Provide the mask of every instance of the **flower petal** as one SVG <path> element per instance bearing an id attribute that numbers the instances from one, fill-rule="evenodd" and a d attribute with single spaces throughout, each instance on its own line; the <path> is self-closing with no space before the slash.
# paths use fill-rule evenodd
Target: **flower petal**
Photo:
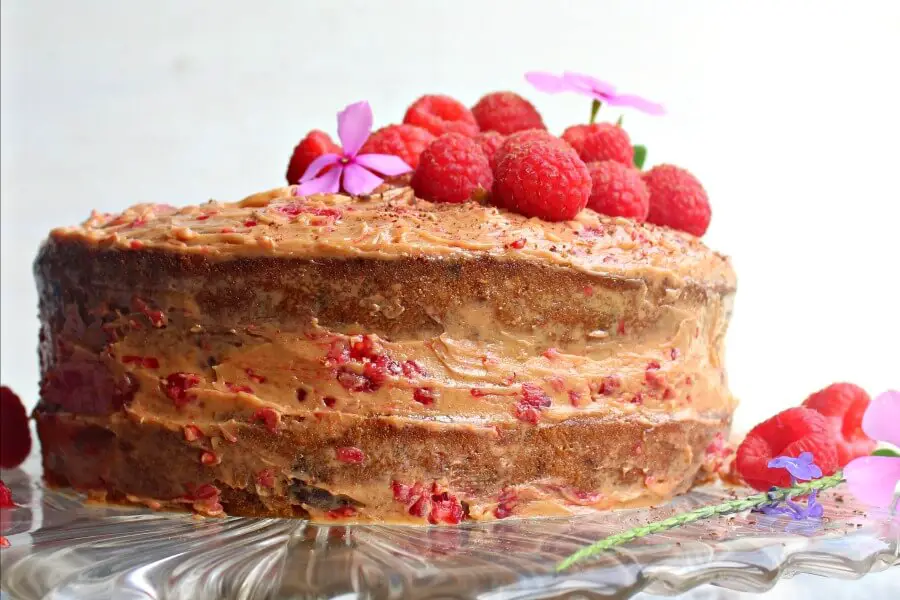
<path id="1" fill-rule="evenodd" d="M 791 476 L 799 480 L 809 480 L 823 476 L 822 475 L 821 469 L 813 463 L 813 454 L 810 452 L 802 452 L 799 457 L 795 458 L 787 456 L 779 456 L 769 461 L 767 466 L 770 468 L 782 468 L 787 470 Z"/>
<path id="2" fill-rule="evenodd" d="M 844 467 L 843 473 L 851 493 L 859 500 L 872 506 L 887 508 L 895 502 L 894 497 L 897 492 L 897 485 L 900 480 L 900 459 L 890 457 L 868 456 L 854 459 Z"/>
<path id="3" fill-rule="evenodd" d="M 366 168 L 386 176 L 392 176 L 404 174 L 412 171 L 413 169 L 397 156 L 385 154 L 365 154 L 356 156 L 354 162 Z"/>
<path id="4" fill-rule="evenodd" d="M 900 446 L 900 391 L 890 390 L 879 395 L 873 399 L 863 415 L 862 430 L 872 439 L 887 442 L 896 446 Z"/>
<path id="5" fill-rule="evenodd" d="M 337 193 L 340 189 L 340 178 L 344 167 L 336 166 L 321 176 L 302 183 L 296 188 L 296 196 L 307 196 L 322 193 Z"/>
<path id="6" fill-rule="evenodd" d="M 575 88 L 566 81 L 562 76 L 558 76 L 551 73 L 543 72 L 529 72 L 525 74 L 525 79 L 540 91 L 553 94 L 565 91 L 580 91 L 580 89 Z"/>
<path id="7" fill-rule="evenodd" d="M 612 106 L 626 106 L 638 109 L 648 114 L 655 115 L 660 115 L 665 114 L 665 110 L 663 106 L 635 95 L 612 95 L 605 99 L 608 104 Z M 602 100 L 604 98 L 597 98 Z"/>
<path id="8" fill-rule="evenodd" d="M 320 156 L 311 162 L 299 180 L 302 183 L 315 178 L 325 167 L 336 164 L 340 162 L 341 156 L 333 153 L 328 153 Z"/>
<path id="9" fill-rule="evenodd" d="M 374 174 L 359 164 L 349 164 L 344 170 L 343 187 L 348 193 L 354 196 L 369 194 L 379 185 L 383 182 L 383 179 Z"/>
<path id="10" fill-rule="evenodd" d="M 564 72 L 563 79 L 573 88 L 586 93 L 601 94 L 598 98 L 602 100 L 610 96 L 614 96 L 616 92 L 615 86 L 590 76 L 582 74 L 570 72 Z"/>
<path id="11" fill-rule="evenodd" d="M 347 106 L 344 110 L 338 113 L 338 135 L 341 141 L 344 155 L 350 157 L 354 157 L 368 138 L 371 132 L 373 120 L 372 111 L 367 101 L 361 101 Z"/>

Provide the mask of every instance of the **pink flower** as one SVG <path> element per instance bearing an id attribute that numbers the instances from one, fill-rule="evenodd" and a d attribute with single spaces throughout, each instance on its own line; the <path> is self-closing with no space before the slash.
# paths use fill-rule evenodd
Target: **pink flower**
<path id="1" fill-rule="evenodd" d="M 617 94 L 614 86 L 587 75 L 565 72 L 560 76 L 543 72 L 530 72 L 525 75 L 526 80 L 539 90 L 550 94 L 569 91 L 581 94 L 612 106 L 623 106 L 632 107 L 649 114 L 656 115 L 664 114 L 665 110 L 663 106 L 635 95 Z"/>
<path id="2" fill-rule="evenodd" d="M 852 494 L 861 501 L 872 506 L 895 509 L 900 497 L 900 455 L 894 452 L 888 451 L 883 455 L 876 455 L 856 458 L 844 467 L 843 473 Z M 876 397 L 870 404 L 863 417 L 862 428 L 870 438 L 891 444 L 896 447 L 900 446 L 900 391 L 888 391 Z"/>
<path id="3" fill-rule="evenodd" d="M 362 195 L 370 193 L 383 182 L 383 176 L 396 176 L 413 171 L 403 160 L 396 156 L 384 154 L 357 154 L 371 134 L 373 118 L 371 108 L 365 100 L 348 106 L 338 114 L 338 135 L 342 145 L 342 154 L 324 154 L 313 161 L 301 177 L 299 186 L 295 190 L 295 196 L 305 196 L 320 193 L 337 193 L 342 189 L 351 195 Z"/>

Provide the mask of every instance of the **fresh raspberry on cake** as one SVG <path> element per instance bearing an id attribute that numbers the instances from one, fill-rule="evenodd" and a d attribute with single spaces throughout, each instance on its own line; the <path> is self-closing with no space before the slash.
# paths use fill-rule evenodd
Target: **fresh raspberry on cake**
<path id="1" fill-rule="evenodd" d="M 650 193 L 650 208 L 647 218 L 648 222 L 681 230 L 699 237 L 705 233 L 709 225 L 711 217 L 711 210 L 706 192 L 698 180 L 686 170 L 672 165 L 665 164 L 654 167 L 641 175 Z"/>
<path id="2" fill-rule="evenodd" d="M 560 137 L 576 150 L 580 157 L 584 147 L 584 141 L 588 134 L 596 130 L 601 124 L 577 124 L 567 128 Z"/>
<path id="3" fill-rule="evenodd" d="M 479 144 L 473 139 L 457 133 L 450 133 L 440 137 L 427 147 L 421 156 L 419 164 L 413 175 L 411 184 L 417 196 L 431 201 L 457 203 L 463 202 L 473 197 L 476 193 L 482 193 L 491 189 L 493 178 L 489 162 Z"/>
<path id="4" fill-rule="evenodd" d="M 584 162 L 589 162 L 611 160 L 616 161 L 628 166 L 633 166 L 634 156 L 633 148 L 629 136 L 622 127 L 607 122 L 591 125 L 585 133 L 583 140 L 578 140 L 577 134 L 570 134 L 570 138 L 575 140 L 580 147 L 578 153 Z"/>
<path id="5" fill-rule="evenodd" d="M 878 443 L 866 435 L 862 428 L 863 416 L 871 400 L 865 389 L 850 383 L 835 383 L 811 395 L 803 402 L 803 406 L 815 410 L 824 416 L 828 421 L 830 429 L 836 440 L 836 447 L 839 466 L 843 467 L 854 458 L 870 455 Z"/>
<path id="6" fill-rule="evenodd" d="M 502 153 L 516 146 L 529 142 L 544 142 L 554 144 L 559 144 L 563 147 L 569 147 L 562 139 L 550 133 L 544 129 L 527 129 L 508 135 L 498 151 Z M 498 159 L 503 157 L 498 156 Z"/>
<path id="7" fill-rule="evenodd" d="M 560 145 L 560 147 L 566 148 L 570 147 L 562 139 L 557 137 L 543 129 L 530 129 L 517 132 L 506 137 L 503 143 L 498 149 L 494 157 L 494 168 L 511 149 L 528 142 L 543 142 Z"/>
<path id="8" fill-rule="evenodd" d="M 428 145 L 435 140 L 435 136 L 427 130 L 414 125 L 403 124 L 399 125 L 389 125 L 378 130 L 371 135 L 360 150 L 360 154 L 387 154 L 399 157 L 408 165 L 414 169 L 418 166 L 419 158 L 421 154 Z"/>
<path id="9" fill-rule="evenodd" d="M 786 410 L 759 424 L 750 431 L 738 449 L 735 464 L 737 470 L 746 483 L 755 489 L 763 491 L 773 486 L 787 486 L 791 483 L 789 474 L 781 469 L 773 469 L 768 466 L 769 461 L 780 456 L 798 457 L 802 452 L 812 452 L 815 464 L 822 470 L 823 475 L 831 475 L 839 468 L 837 453 L 835 447 L 836 442 L 827 419 L 815 410 L 803 407 L 795 407 Z"/>
<path id="10" fill-rule="evenodd" d="M 17 468 L 27 457 L 31 449 L 31 439 L 27 413 L 25 408 L 19 397 L 9 387 L 3 386 L 0 389 L 0 433 L 0 467 L 7 469 Z"/>
<path id="11" fill-rule="evenodd" d="M 501 134 L 508 135 L 525 129 L 546 129 L 541 116 L 530 102 L 517 94 L 510 92 L 495 92 L 483 96 L 471 110 L 481 131 L 496 131 Z"/>
<path id="12" fill-rule="evenodd" d="M 526 216 L 539 218 L 549 221 L 561 221 L 573 219 L 586 205 L 591 192 L 591 179 L 588 169 L 573 150 L 565 145 L 543 141 L 532 141 L 516 145 L 499 160 L 495 174 L 494 195 L 498 204 Z"/>
<path id="13" fill-rule="evenodd" d="M 640 222 L 645 221 L 649 208 L 649 193 L 638 170 L 614 161 L 600 161 L 586 164 L 590 173 L 592 184 L 591 193 L 587 206 L 600 213 L 612 216 L 628 217 Z"/>
<path id="14" fill-rule="evenodd" d="M 294 149 L 288 167 L 286 175 L 287 182 L 292 185 L 298 184 L 300 179 L 313 160 L 324 154 L 333 153 L 341 154 L 341 148 L 325 133 L 319 130 L 312 130 L 298 144 Z"/>
<path id="15" fill-rule="evenodd" d="M 492 170 L 496 167 L 496 154 L 501 145 L 505 142 L 506 137 L 494 131 L 486 131 L 478 134 L 475 139 L 488 159 L 491 166 Z"/>
<path id="16" fill-rule="evenodd" d="M 418 99 L 408 108 L 403 120 L 404 123 L 424 128 L 437 137 L 446 133 L 457 133 L 472 137 L 480 131 L 472 111 L 460 102 L 448 96 L 442 95 L 425 95 Z"/>

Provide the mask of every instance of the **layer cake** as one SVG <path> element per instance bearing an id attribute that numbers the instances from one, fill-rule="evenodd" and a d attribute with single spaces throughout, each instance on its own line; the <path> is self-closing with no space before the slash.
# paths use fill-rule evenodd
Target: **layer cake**
<path id="1" fill-rule="evenodd" d="M 722 351 L 736 280 L 728 260 L 689 234 L 583 210 L 574 221 L 550 223 L 475 202 L 448 204 L 417 199 L 409 188 L 384 186 L 372 195 L 354 198 L 338 194 L 297 198 L 294 186 L 276 189 L 233 203 L 210 202 L 199 206 L 136 205 L 120 214 L 93 214 L 82 226 L 54 229 L 34 264 L 40 297 L 42 389 L 36 415 L 47 482 L 89 492 L 94 498 L 216 514 L 305 517 L 320 520 L 389 521 L 453 524 L 463 520 L 555 515 L 660 502 L 691 487 L 709 451 L 728 430 L 735 403 L 727 387 Z"/>

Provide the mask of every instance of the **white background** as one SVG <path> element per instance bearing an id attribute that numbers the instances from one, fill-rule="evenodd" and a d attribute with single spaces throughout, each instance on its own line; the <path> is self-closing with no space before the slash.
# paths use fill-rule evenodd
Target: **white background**
<path id="1" fill-rule="evenodd" d="M 241 2 L 122 2 L 23 0 L 2 2 L 2 380 L 33 404 L 37 389 L 37 318 L 31 260 L 50 227 L 82 221 L 92 208 L 113 211 L 137 202 L 196 203 L 212 197 L 228 200 L 280 184 L 291 147 L 312 127 L 333 130 L 336 110 L 355 100 L 368 99 L 380 124 L 400 121 L 406 106 L 421 93 L 447 93 L 471 105 L 488 90 L 511 89 L 531 97 L 554 132 L 587 118 L 588 102 L 576 96 L 544 96 L 529 88 L 521 75 L 530 69 L 584 71 L 666 105 L 670 114 L 661 119 L 628 112 L 624 123 L 635 141 L 648 144 L 650 164 L 666 160 L 690 168 L 707 187 L 714 211 L 707 244 L 732 256 L 739 278 L 737 304 L 727 345 L 732 388 L 742 401 L 736 424 L 743 429 L 834 380 L 852 380 L 875 392 L 900 385 L 900 319 L 898 301 L 900 176 L 898 172 L 900 39 L 900 2 L 734 2 L 730 1 L 514 2 Z"/>
<path id="2" fill-rule="evenodd" d="M 625 123 L 634 140 L 648 144 L 650 164 L 666 160 L 690 168 L 705 183 L 715 215 L 706 242 L 733 257 L 739 277 L 739 293 L 728 343 L 731 384 L 743 402 L 735 420 L 742 430 L 833 380 L 852 380 L 873 392 L 900 385 L 900 267 L 898 141 L 900 134 L 900 2 L 756 1 L 561 2 L 539 1 L 368 2 L 178 1 L 3 0 L 0 18 L 2 136 L 2 339 L 0 377 L 33 405 L 37 391 L 37 318 L 31 260 L 50 227 L 82 221 L 92 208 L 113 211 L 136 202 L 196 203 L 210 198 L 233 199 L 280 184 L 291 147 L 312 127 L 333 129 L 336 110 L 355 100 L 369 99 L 379 124 L 400 121 L 406 106 L 422 93 L 446 93 L 471 104 L 488 91 L 511 88 L 532 98 L 554 132 L 586 119 L 588 103 L 577 97 L 543 96 L 528 88 L 521 75 L 532 69 L 585 71 L 667 105 L 670 114 L 659 119 L 628 112 Z M 800 576 L 775 588 L 786 597 L 854 597 L 863 587 Z M 870 597 L 887 597 L 898 584 L 896 571 L 865 579 Z M 694 597 L 720 597 L 721 591 L 704 590 Z"/>

